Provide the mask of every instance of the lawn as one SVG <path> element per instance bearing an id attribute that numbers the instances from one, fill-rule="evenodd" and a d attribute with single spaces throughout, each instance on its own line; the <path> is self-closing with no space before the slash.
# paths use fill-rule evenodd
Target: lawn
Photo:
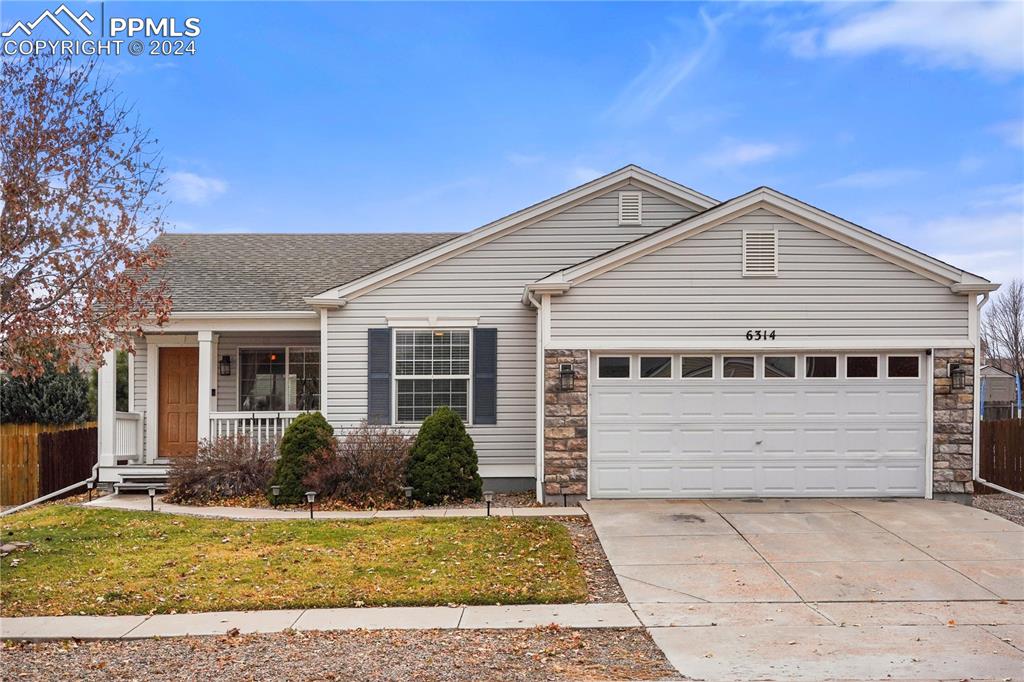
<path id="1" fill-rule="evenodd" d="M 586 580 L 566 528 L 556 521 L 506 518 L 412 519 L 403 520 L 246 522 L 52 505 L 6 517 L 1 525 L 4 542 L 29 541 L 33 546 L 0 558 L 0 612 L 5 616 L 84 614 L 135 614 L 231 610 L 400 605 L 552 603 L 586 601 Z"/>

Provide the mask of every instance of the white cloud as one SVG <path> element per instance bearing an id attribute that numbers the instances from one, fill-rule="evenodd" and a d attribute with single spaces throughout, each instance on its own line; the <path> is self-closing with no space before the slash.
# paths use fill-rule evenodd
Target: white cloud
<path id="1" fill-rule="evenodd" d="M 576 184 L 583 184 L 604 175 L 604 173 L 591 167 L 579 165 L 570 169 L 568 176 L 570 182 Z"/>
<path id="2" fill-rule="evenodd" d="M 1006 211 L 993 213 L 969 214 L 940 218 L 926 223 L 923 228 L 927 242 L 937 244 L 931 250 L 937 258 L 996 282 L 1003 282 L 1024 276 L 1024 211 Z M 964 247 L 949 247 L 953 243 Z"/>
<path id="3" fill-rule="evenodd" d="M 924 175 L 920 170 L 905 168 L 893 168 L 889 169 L 878 169 L 853 173 L 822 184 L 823 187 L 837 187 L 871 189 L 899 186 L 920 178 Z"/>
<path id="4" fill-rule="evenodd" d="M 188 204 L 202 204 L 227 191 L 228 185 L 224 180 L 215 177 L 203 176 L 185 171 L 169 173 L 166 185 L 166 189 L 172 198 Z"/>
<path id="5" fill-rule="evenodd" d="M 511 152 L 506 155 L 506 160 L 513 165 L 521 167 L 535 165 L 543 161 L 544 157 L 541 155 L 534 155 L 516 152 Z"/>
<path id="6" fill-rule="evenodd" d="M 1005 143 L 1012 147 L 1024 149 L 1024 120 L 1018 120 L 1004 122 L 991 127 L 990 131 L 1003 139 Z"/>
<path id="7" fill-rule="evenodd" d="M 1012 0 L 1007 2 L 898 2 L 848 16 L 826 31 L 820 48 L 826 52 L 848 54 L 865 54 L 887 50 L 896 50 L 921 63 L 961 68 L 978 67 L 994 71 L 1013 72 L 1024 70 L 1024 51 L 1020 42 L 1024 23 L 1024 3 Z M 791 41 L 791 48 L 811 53 L 806 47 L 794 48 Z"/>
<path id="8" fill-rule="evenodd" d="M 710 166 L 719 167 L 731 167 L 742 166 L 767 161 L 784 153 L 786 149 L 781 145 L 768 142 L 750 142 L 728 141 L 717 150 L 703 157 L 703 161 Z"/>
<path id="9" fill-rule="evenodd" d="M 649 47 L 650 55 L 648 64 L 624 89 L 605 113 L 606 117 L 628 124 L 637 123 L 649 117 L 668 96 L 710 56 L 717 40 L 717 25 L 722 19 L 712 19 L 701 9 L 700 16 L 704 32 L 703 41 L 695 48 L 686 52 L 680 51 L 677 45 L 680 41 L 679 36 L 674 36 L 666 45 Z"/>

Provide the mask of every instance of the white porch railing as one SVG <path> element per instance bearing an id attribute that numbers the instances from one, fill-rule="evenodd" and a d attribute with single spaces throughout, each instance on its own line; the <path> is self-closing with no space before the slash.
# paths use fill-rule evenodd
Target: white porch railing
<path id="1" fill-rule="evenodd" d="M 121 412 L 117 411 L 114 416 L 115 425 L 114 432 L 114 452 L 115 458 L 141 460 L 143 453 L 143 417 L 141 413 Z"/>
<path id="2" fill-rule="evenodd" d="M 293 419 L 303 413 L 302 411 L 280 411 L 278 412 L 212 412 L 210 416 L 210 433 L 211 439 L 240 436 L 248 436 L 256 439 L 258 443 L 271 442 L 280 439 L 287 427 Z"/>

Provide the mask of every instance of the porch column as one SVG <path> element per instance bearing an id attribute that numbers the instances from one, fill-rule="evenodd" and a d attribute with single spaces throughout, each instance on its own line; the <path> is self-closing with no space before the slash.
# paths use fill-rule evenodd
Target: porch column
<path id="1" fill-rule="evenodd" d="M 213 342 L 214 338 L 213 331 L 198 331 L 199 359 L 198 376 L 198 420 L 197 437 L 199 441 L 210 438 L 210 415 L 213 402 Z"/>
<path id="2" fill-rule="evenodd" d="M 102 466 L 113 466 L 115 462 L 115 426 L 116 390 L 116 350 L 111 350 L 104 353 L 103 358 L 103 364 L 98 368 L 97 393 L 98 463 Z"/>

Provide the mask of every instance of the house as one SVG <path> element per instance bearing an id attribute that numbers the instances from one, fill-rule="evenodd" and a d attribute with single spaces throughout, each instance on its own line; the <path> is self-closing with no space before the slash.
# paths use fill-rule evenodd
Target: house
<path id="1" fill-rule="evenodd" d="M 994 420 L 1013 418 L 1018 411 L 1016 407 L 1018 402 L 1018 384 L 1016 376 L 993 365 L 983 365 L 980 370 L 980 386 L 981 418 Z"/>
<path id="2" fill-rule="evenodd" d="M 274 439 L 299 411 L 320 409 L 339 433 L 364 420 L 412 428 L 436 407 L 448 404 L 463 416 L 478 449 L 481 474 L 492 489 L 533 488 L 542 500 L 576 497 L 921 496 L 970 493 L 978 413 L 975 395 L 979 308 L 997 285 L 765 186 L 723 202 L 631 165 L 471 231 L 459 234 L 263 234 L 165 235 L 158 240 L 171 254 L 157 275 L 169 282 L 175 305 L 169 323 L 140 339 L 132 362 L 129 413 L 116 413 L 106 396 L 100 401 L 100 481 L 111 484 L 162 476 L 170 459 L 194 449 L 198 440 L 239 433 Z M 113 394 L 112 363 L 101 371 L 101 394 Z"/>

